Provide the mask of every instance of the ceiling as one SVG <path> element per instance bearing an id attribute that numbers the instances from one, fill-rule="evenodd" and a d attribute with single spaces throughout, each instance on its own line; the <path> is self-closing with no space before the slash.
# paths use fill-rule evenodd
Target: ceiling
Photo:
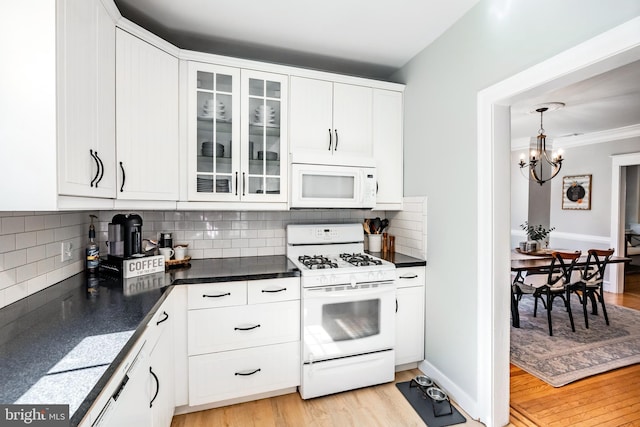
<path id="1" fill-rule="evenodd" d="M 271 0 L 267 1 L 243 0 L 114 0 L 123 16 L 181 48 L 295 66 L 376 78 L 387 78 L 443 33 L 480 0 L 399 0 L 392 2 L 385 0 Z"/>
<path id="2" fill-rule="evenodd" d="M 566 104 L 564 108 L 544 113 L 543 122 L 545 133 L 549 138 L 566 138 L 579 135 L 588 134 L 640 124 L 640 60 L 579 82 L 517 102 L 511 106 L 511 132 L 514 145 L 526 146 L 530 137 L 535 137 L 540 127 L 540 114 L 534 111 L 536 105 L 551 102 L 561 102 Z"/>
<path id="3" fill-rule="evenodd" d="M 480 0 L 397 0 L 391 7 L 387 0 L 325 0 L 321 1 L 287 0 L 258 1 L 254 0 L 114 0 L 123 16 L 181 48 L 262 61 L 368 77 L 386 79 L 437 38 Z M 573 135 L 581 135 L 640 124 L 640 60 L 583 81 L 519 101 L 511 106 L 512 122 L 512 139 L 514 148 L 528 145 L 529 138 L 536 135 L 540 126 L 540 114 L 533 112 L 536 105 L 549 102 L 562 102 L 567 105 L 560 110 L 544 113 L 544 127 L 549 138 L 567 140 Z"/>

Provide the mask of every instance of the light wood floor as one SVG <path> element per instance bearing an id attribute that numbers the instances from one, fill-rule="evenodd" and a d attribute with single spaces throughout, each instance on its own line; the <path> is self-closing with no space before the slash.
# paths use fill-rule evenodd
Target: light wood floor
<path id="1" fill-rule="evenodd" d="M 250 427 L 283 426 L 300 427 L 396 427 L 425 426 L 424 422 L 402 395 L 393 383 L 389 383 L 307 400 L 302 400 L 297 392 L 291 394 L 182 415 L 174 416 L 171 427 L 207 427 L 211 426 Z M 408 381 L 421 373 L 418 369 L 396 372 L 396 382 Z M 472 420 L 465 414 L 469 425 L 481 426 L 483 425 Z"/>
<path id="2" fill-rule="evenodd" d="M 511 364 L 511 392 L 510 397 L 511 415 L 510 420 L 514 426 L 640 426 L 640 363 L 578 381 L 559 388 L 555 388 Z M 640 310 L 640 274 L 626 275 L 625 294 L 605 293 L 605 302 Z"/>

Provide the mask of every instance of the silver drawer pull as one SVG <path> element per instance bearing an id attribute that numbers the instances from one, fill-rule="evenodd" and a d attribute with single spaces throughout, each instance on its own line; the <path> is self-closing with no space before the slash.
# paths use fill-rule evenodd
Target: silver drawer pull
<path id="1" fill-rule="evenodd" d="M 225 294 L 211 295 L 203 294 L 203 298 L 217 298 L 226 296 L 230 296 L 232 294 L 228 293 L 223 293 Z"/>
<path id="2" fill-rule="evenodd" d="M 256 373 L 261 371 L 261 369 L 259 368 L 251 372 L 236 372 L 235 375 L 238 376 L 247 376 L 252 375 Z"/>
<path id="3" fill-rule="evenodd" d="M 245 328 L 239 327 L 234 327 L 234 330 L 238 330 L 243 331 L 252 330 L 260 327 L 262 325 L 258 324 L 250 327 L 243 327 Z"/>
<path id="4" fill-rule="evenodd" d="M 284 288 L 273 290 L 264 290 L 264 289 L 260 292 L 265 293 L 275 293 L 285 291 L 288 289 L 286 287 Z"/>
<path id="5" fill-rule="evenodd" d="M 400 279 L 413 279 L 418 277 L 418 275 L 416 274 L 409 276 L 399 276 Z"/>

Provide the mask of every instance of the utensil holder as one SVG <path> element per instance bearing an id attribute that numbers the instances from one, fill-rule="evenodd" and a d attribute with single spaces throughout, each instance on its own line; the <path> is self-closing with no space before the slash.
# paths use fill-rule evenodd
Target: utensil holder
<path id="1" fill-rule="evenodd" d="M 371 252 L 381 252 L 382 236 L 381 234 L 370 234 L 368 235 L 369 249 L 367 249 Z"/>

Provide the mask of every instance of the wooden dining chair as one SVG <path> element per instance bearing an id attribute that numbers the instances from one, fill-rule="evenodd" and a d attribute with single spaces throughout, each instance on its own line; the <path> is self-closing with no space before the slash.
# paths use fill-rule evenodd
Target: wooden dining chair
<path id="1" fill-rule="evenodd" d="M 523 281 L 524 284 L 533 288 L 534 306 L 534 317 L 537 316 L 538 299 L 541 301 L 547 312 L 549 335 L 553 337 L 553 331 L 551 313 L 553 306 L 553 301 L 557 298 L 562 299 L 569 317 L 572 331 L 575 332 L 575 327 L 570 305 L 566 296 L 566 284 L 570 283 L 571 277 L 581 253 L 580 251 L 572 252 L 566 252 L 556 251 L 553 252 L 550 266 L 546 269 L 540 271 L 528 272 Z"/>
<path id="2" fill-rule="evenodd" d="M 603 296 L 603 286 L 605 271 L 610 259 L 614 252 L 614 249 L 600 250 L 602 249 L 589 249 L 586 264 L 580 271 L 579 278 L 566 286 L 566 298 L 569 302 L 571 294 L 575 294 L 582 305 L 586 328 L 589 329 L 587 309 L 587 297 L 591 300 L 592 308 L 592 314 L 598 315 L 597 300 L 601 304 L 602 310 L 606 325 L 610 325 Z"/>

